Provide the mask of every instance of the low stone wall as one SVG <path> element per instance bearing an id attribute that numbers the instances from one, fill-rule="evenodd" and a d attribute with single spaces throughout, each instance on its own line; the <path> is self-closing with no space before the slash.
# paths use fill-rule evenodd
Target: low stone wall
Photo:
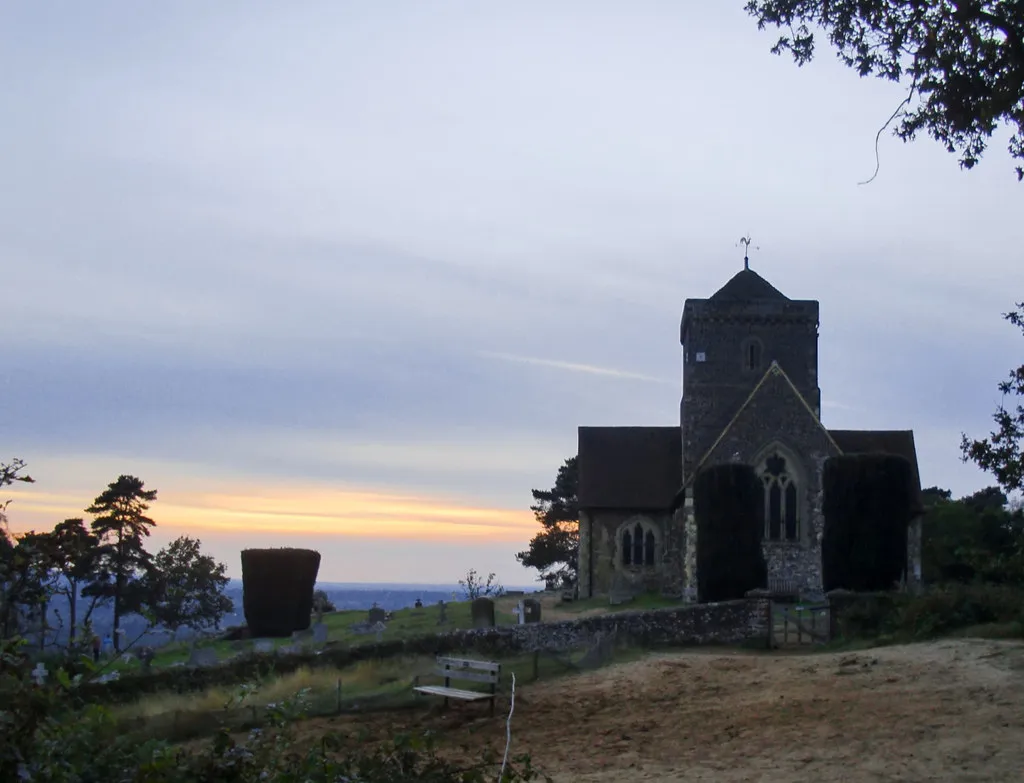
<path id="1" fill-rule="evenodd" d="M 130 674 L 106 683 L 89 683 L 79 688 L 78 693 L 84 701 L 118 702 L 132 700 L 146 693 L 164 691 L 187 692 L 214 686 L 239 684 L 270 673 L 283 674 L 305 666 L 316 667 L 325 666 L 344 667 L 360 661 L 407 655 L 434 655 L 456 653 L 501 656 L 538 650 L 567 651 L 587 645 L 598 632 L 609 633 L 615 631 L 618 638 L 628 643 L 650 647 L 718 644 L 731 645 L 762 639 L 767 647 L 770 630 L 770 603 L 765 598 L 753 597 L 735 601 L 643 611 L 623 611 L 558 622 L 457 630 L 446 633 L 346 647 L 336 646 L 285 655 L 251 655 L 213 667 L 197 668 L 176 667 L 157 670 L 147 674 Z"/>

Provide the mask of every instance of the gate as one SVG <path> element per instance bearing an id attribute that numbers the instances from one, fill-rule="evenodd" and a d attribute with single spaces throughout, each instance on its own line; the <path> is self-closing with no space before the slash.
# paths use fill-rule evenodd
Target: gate
<path id="1" fill-rule="evenodd" d="M 830 607 L 828 603 L 810 604 L 791 604 L 772 601 L 771 606 L 773 647 L 797 647 L 818 644 L 824 644 L 830 641 Z"/>

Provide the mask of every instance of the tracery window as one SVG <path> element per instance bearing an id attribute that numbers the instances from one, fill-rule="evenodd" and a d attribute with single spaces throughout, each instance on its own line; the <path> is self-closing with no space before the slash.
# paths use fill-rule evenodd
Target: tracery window
<path id="1" fill-rule="evenodd" d="M 799 493 L 796 478 L 790 469 L 784 456 L 776 451 L 770 454 L 762 463 L 759 474 L 763 489 L 764 515 L 765 526 L 764 537 L 772 541 L 799 541 Z"/>
<path id="2" fill-rule="evenodd" d="M 656 549 L 657 545 L 656 538 L 652 530 L 638 522 L 631 527 L 627 527 L 622 531 L 621 548 L 621 563 L 626 566 L 654 566 L 656 562 Z"/>

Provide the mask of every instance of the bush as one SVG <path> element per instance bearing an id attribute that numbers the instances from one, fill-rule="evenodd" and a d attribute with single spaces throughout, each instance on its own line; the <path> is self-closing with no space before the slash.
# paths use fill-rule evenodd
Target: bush
<path id="1" fill-rule="evenodd" d="M 980 584 L 971 585 L 951 584 L 930 588 L 921 594 L 891 593 L 858 594 L 849 598 L 846 607 L 836 609 L 839 633 L 843 638 L 871 637 L 894 635 L 902 638 L 923 639 L 974 626 L 996 623 L 1003 624 L 1024 622 L 1024 589 L 1002 585 Z"/>
<path id="2" fill-rule="evenodd" d="M 748 465 L 728 464 L 705 469 L 696 476 L 694 487 L 694 507 L 697 529 L 697 569 L 699 602 L 716 602 L 743 598 L 747 591 L 767 586 L 767 570 L 761 545 L 763 529 L 763 498 L 761 486 L 752 467 Z"/>
<path id="3" fill-rule="evenodd" d="M 890 590 L 902 579 L 907 564 L 907 529 L 915 509 L 912 466 L 905 458 L 887 454 L 856 454 L 830 458 L 825 464 L 823 479 L 824 499 L 823 505 L 824 525 L 822 548 L 823 585 L 826 591 L 838 588 L 861 592 Z"/>
<path id="4" fill-rule="evenodd" d="M 117 730 L 109 712 L 100 707 L 73 710 L 75 684 L 60 669 L 51 682 L 38 686 L 29 679 L 29 663 L 21 644 L 0 641 L 0 780 L 42 783 L 82 783 L 86 781 L 145 781 L 149 783 L 193 783 L 197 781 L 230 781 L 234 783 L 287 783 L 295 780 L 316 783 L 356 780 L 366 783 L 480 783 L 496 779 L 501 757 L 487 748 L 478 763 L 462 766 L 438 756 L 431 737 L 400 736 L 385 744 L 354 743 L 348 738 L 328 734 L 319 741 L 298 747 L 289 726 L 294 718 L 302 716 L 303 694 L 275 705 L 271 717 L 274 731 L 255 730 L 239 742 L 224 730 L 213 741 L 188 749 L 157 741 L 144 742 Z M 507 783 L 544 779 L 531 767 L 528 755 L 512 759 L 501 779 Z"/>
<path id="5" fill-rule="evenodd" d="M 248 549 L 241 552 L 244 615 L 253 637 L 287 637 L 294 632 L 308 629 L 311 624 L 314 588 L 321 558 L 319 552 L 307 549 L 280 548 L 276 549 Z"/>

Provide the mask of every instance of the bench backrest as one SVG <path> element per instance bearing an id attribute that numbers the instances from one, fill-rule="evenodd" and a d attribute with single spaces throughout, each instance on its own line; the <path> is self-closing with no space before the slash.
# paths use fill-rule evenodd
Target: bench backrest
<path id="1" fill-rule="evenodd" d="M 436 662 L 437 666 L 437 674 L 445 678 L 446 682 L 450 679 L 478 682 L 489 684 L 493 686 L 497 684 L 500 677 L 501 666 L 499 663 L 456 658 L 438 657 Z"/>

